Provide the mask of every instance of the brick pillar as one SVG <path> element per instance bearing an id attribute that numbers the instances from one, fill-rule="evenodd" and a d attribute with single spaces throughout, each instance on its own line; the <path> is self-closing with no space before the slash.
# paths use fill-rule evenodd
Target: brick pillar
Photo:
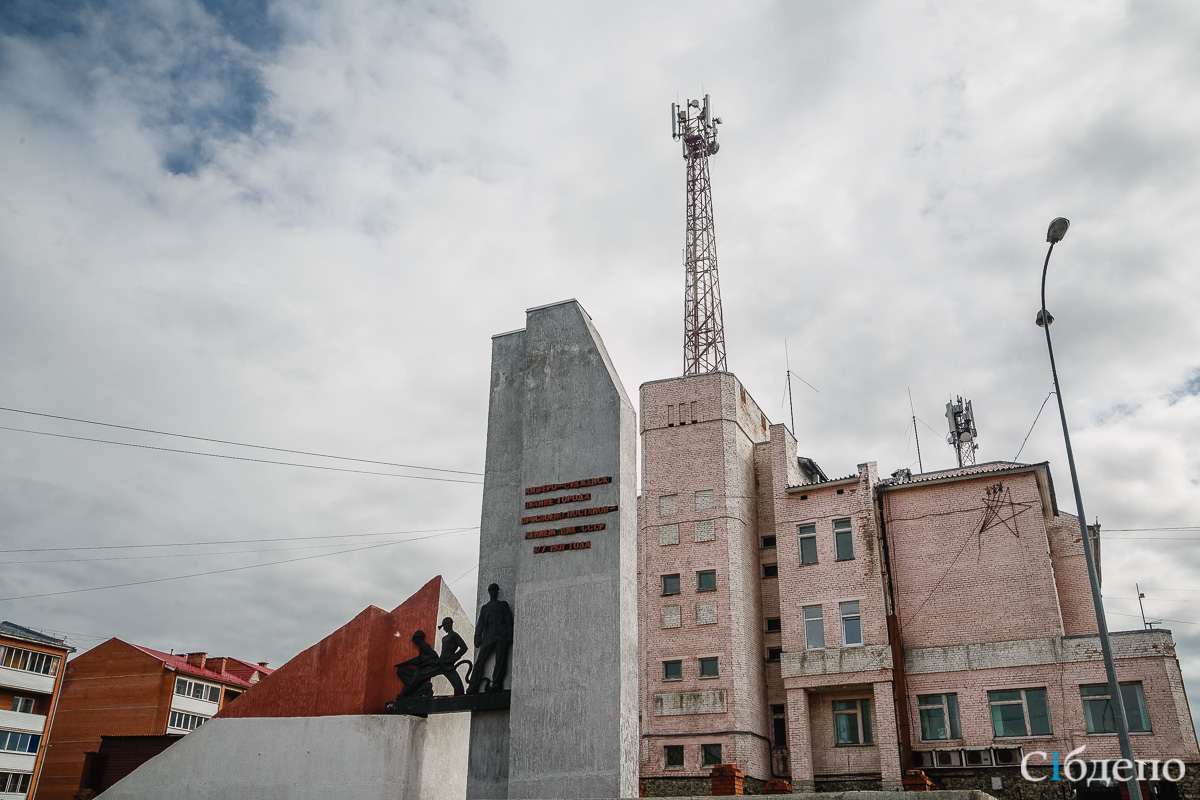
<path id="1" fill-rule="evenodd" d="M 787 691 L 787 730 L 793 792 L 815 792 L 811 745 L 810 711 L 807 689 L 792 689 Z"/>
<path id="2" fill-rule="evenodd" d="M 743 786 L 744 774 L 735 764 L 722 764 L 713 766 L 711 773 L 711 796 L 731 796 L 743 794 Z"/>
<path id="3" fill-rule="evenodd" d="M 903 786 L 903 775 L 900 761 L 898 732 L 892 683 L 888 681 L 873 683 L 873 696 L 876 744 L 879 752 L 882 788 L 886 790 L 901 790 Z M 905 720 L 899 724 L 906 724 Z"/>

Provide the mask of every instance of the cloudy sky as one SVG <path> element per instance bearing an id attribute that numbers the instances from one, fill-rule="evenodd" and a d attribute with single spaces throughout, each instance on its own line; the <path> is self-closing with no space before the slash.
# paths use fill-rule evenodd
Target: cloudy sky
<path id="1" fill-rule="evenodd" d="M 1193 699 L 1200 699 L 1200 278 L 1197 271 L 1200 9 L 1195 3 L 887 3 L 465 3 L 352 0 L 128 0 L 113 2 L 0 3 L 0 383 L 0 618 L 65 635 L 82 651 L 113 635 L 152 647 L 283 662 L 370 604 L 391 608 L 437 573 L 472 605 L 491 335 L 523 326 L 525 308 L 575 296 L 592 315 L 628 388 L 682 371 L 683 160 L 669 133 L 669 103 L 709 93 L 724 124 L 712 170 L 729 364 L 775 421 L 786 421 L 784 341 L 793 371 L 820 391 L 794 384 L 799 448 L 835 476 L 876 460 L 882 475 L 916 463 L 907 391 L 911 390 L 925 469 L 951 467 L 942 414 L 951 393 L 974 401 L 982 460 L 1050 461 L 1062 507 L 1074 507 L 1053 399 L 1021 448 L 1052 385 L 1043 336 L 1033 324 L 1048 221 L 1062 214 L 1073 224 L 1052 260 L 1048 300 L 1087 512 L 1103 523 L 1106 602 L 1113 630 L 1140 627 L 1134 582 L 1144 586 L 1147 613 L 1173 630 Z M 129 427 L 359 459 L 350 461 L 146 433 Z M 317 469 L 152 450 L 148 446 L 322 466 Z M 307 560 L 95 591 L 82 590 L 303 558 Z"/>

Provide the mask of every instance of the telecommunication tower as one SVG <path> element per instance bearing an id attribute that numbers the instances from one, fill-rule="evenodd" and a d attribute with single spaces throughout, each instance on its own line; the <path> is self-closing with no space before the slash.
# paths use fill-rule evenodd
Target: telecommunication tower
<path id="1" fill-rule="evenodd" d="M 671 105 L 673 139 L 682 141 L 682 152 L 687 165 L 686 192 L 686 234 L 683 258 L 685 267 L 684 376 L 726 370 L 725 343 L 718 277 L 710 178 L 708 158 L 718 151 L 717 127 L 723 120 L 712 116 L 709 96 L 705 94 L 703 101 L 688 100 L 685 106 Z"/>
<path id="2" fill-rule="evenodd" d="M 946 403 L 946 416 L 949 426 L 948 443 L 955 450 L 959 467 L 975 464 L 975 452 L 978 448 L 976 441 L 977 433 L 971 401 L 964 402 L 960 395 L 955 402 Z"/>

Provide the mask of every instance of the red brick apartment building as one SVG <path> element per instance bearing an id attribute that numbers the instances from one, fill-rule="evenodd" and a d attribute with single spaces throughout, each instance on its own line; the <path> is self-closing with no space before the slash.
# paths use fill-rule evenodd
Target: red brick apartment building
<path id="1" fill-rule="evenodd" d="M 37 786 L 46 750 L 44 740 L 53 720 L 62 682 L 62 664 L 73 649 L 60 640 L 10 622 L 0 622 L 0 798 L 23 798 L 31 795 Z"/>
<path id="2" fill-rule="evenodd" d="M 791 780 L 794 791 L 899 788 L 906 770 L 920 769 L 945 788 L 976 788 L 1002 798 L 1032 796 L 1018 770 L 1025 752 L 1086 749 L 1085 759 L 1119 758 L 1077 519 L 1059 511 L 1048 465 L 996 462 L 940 472 L 879 478 L 874 463 L 860 464 L 857 473 L 830 481 L 812 460 L 797 456 L 796 441 L 784 425 L 772 425 L 732 373 L 711 373 L 646 383 L 641 387 L 642 493 L 639 502 L 641 776 L 650 795 L 705 794 L 712 764 L 737 763 L 751 792 L 773 777 Z M 1137 757 L 1182 760 L 1191 767 L 1187 786 L 1155 785 L 1151 797 L 1178 797 L 1200 772 L 1200 755 L 1170 631 L 1136 630 L 1111 635 Z"/>
<path id="3" fill-rule="evenodd" d="M 70 800 L 88 777 L 84 767 L 92 768 L 101 744 L 101 737 L 126 737 L 189 733 L 217 712 L 272 671 L 265 663 L 255 664 L 228 657 L 211 658 L 201 652 L 177 655 L 160 652 L 113 638 L 76 657 L 66 665 L 55 722 L 48 739 L 36 800 Z"/>

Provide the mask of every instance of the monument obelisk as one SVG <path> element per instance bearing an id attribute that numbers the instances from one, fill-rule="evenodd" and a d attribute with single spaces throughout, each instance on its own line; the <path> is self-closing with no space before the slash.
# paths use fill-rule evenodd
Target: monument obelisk
<path id="1" fill-rule="evenodd" d="M 512 623 L 511 665 L 503 686 L 488 686 L 484 691 L 510 690 L 509 709 L 473 711 L 467 789 L 467 800 L 636 797 L 638 771 L 636 565 L 636 414 L 590 317 L 575 300 L 529 309 L 525 329 L 494 336 L 476 611 L 493 599 L 488 587 L 499 586 L 498 600 L 509 603 Z M 484 676 L 496 675 L 491 659 L 474 667 Z"/>

